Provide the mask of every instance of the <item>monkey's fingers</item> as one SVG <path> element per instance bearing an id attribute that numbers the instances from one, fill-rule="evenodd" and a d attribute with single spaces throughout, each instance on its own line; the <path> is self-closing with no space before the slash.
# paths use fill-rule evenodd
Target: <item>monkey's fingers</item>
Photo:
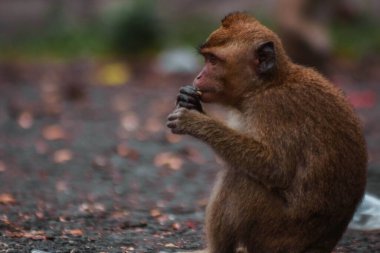
<path id="1" fill-rule="evenodd" d="M 201 109 L 198 105 L 190 103 L 180 101 L 180 102 L 177 103 L 178 106 L 181 107 L 191 110 L 195 110 L 199 111 Z"/>
<path id="2" fill-rule="evenodd" d="M 174 121 L 168 121 L 166 124 L 167 127 L 171 129 L 172 129 L 176 128 L 177 124 L 176 120 L 172 120 Z"/>
<path id="3" fill-rule="evenodd" d="M 188 85 L 183 87 L 179 90 L 180 93 L 188 95 L 194 98 L 195 99 L 200 99 L 201 92 L 199 90 L 192 86 Z"/>
<path id="4" fill-rule="evenodd" d="M 167 119 L 168 121 L 172 121 L 178 119 L 178 117 L 179 115 L 175 113 L 171 113 L 168 117 Z"/>
<path id="5" fill-rule="evenodd" d="M 177 103 L 180 102 L 184 102 L 194 104 L 198 104 L 199 102 L 200 104 L 199 99 L 197 99 L 189 95 L 181 93 L 180 92 L 177 96 Z"/>
<path id="6" fill-rule="evenodd" d="M 184 107 L 184 108 L 196 110 L 202 113 L 204 113 L 203 110 L 200 100 L 198 98 L 196 99 L 193 97 L 186 94 L 180 93 L 177 97 L 177 101 L 176 105 L 180 107 Z"/>
<path id="7" fill-rule="evenodd" d="M 181 127 L 179 125 L 179 121 L 177 118 L 176 120 L 168 121 L 166 124 L 167 127 L 170 128 L 172 133 L 175 134 L 185 134 L 185 133 Z"/>

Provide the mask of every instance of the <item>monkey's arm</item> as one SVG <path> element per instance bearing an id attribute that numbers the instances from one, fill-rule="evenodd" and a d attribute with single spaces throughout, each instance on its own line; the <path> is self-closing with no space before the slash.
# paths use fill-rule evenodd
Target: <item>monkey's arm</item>
<path id="1" fill-rule="evenodd" d="M 179 108 L 169 115 L 167 126 L 172 129 L 172 133 L 183 134 L 188 134 L 197 138 L 207 143 L 223 158 L 230 168 L 238 170 L 246 174 L 267 186 L 274 188 L 287 188 L 290 176 L 286 174 L 292 173 L 291 169 L 281 168 L 274 158 L 273 152 L 267 147 L 250 136 L 245 135 L 227 126 L 221 122 L 194 110 L 188 110 L 184 108 Z"/>

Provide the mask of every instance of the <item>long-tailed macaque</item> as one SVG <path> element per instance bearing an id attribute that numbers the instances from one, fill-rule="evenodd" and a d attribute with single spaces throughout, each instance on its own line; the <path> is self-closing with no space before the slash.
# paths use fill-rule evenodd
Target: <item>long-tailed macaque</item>
<path id="1" fill-rule="evenodd" d="M 205 60 L 205 65 L 191 86 L 182 87 L 177 98 L 177 107 L 168 117 L 167 125 L 173 133 L 190 135 L 209 144 L 224 161 L 226 166 L 219 174 L 206 211 L 207 253 L 235 253 L 238 247 L 249 253 L 330 253 L 341 237 L 363 195 L 366 179 L 367 151 L 359 121 L 342 93 L 314 70 L 294 64 L 287 56 L 278 37 L 254 18 L 243 13 L 233 13 L 223 19 L 221 27 L 214 31 L 199 49 Z M 239 113 L 239 129 L 233 129 L 204 113 L 200 101 L 206 103 L 217 103 L 236 109 Z"/>

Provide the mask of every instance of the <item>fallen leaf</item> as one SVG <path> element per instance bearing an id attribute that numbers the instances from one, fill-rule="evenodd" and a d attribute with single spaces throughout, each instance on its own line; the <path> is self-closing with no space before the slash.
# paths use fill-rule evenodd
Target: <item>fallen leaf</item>
<path id="1" fill-rule="evenodd" d="M 174 170 L 180 170 L 183 164 L 183 160 L 181 158 L 174 154 L 170 152 L 163 152 L 165 153 L 161 153 L 155 156 L 154 161 L 154 165 L 158 167 L 169 167 L 167 168 Z"/>
<path id="2" fill-rule="evenodd" d="M 191 229 L 195 229 L 197 226 L 195 222 L 193 221 L 187 221 L 186 224 L 187 227 Z"/>
<path id="3" fill-rule="evenodd" d="M 65 229 L 63 233 L 66 235 L 70 235 L 80 237 L 78 236 L 83 236 L 83 231 L 79 229 L 67 229 L 66 231 Z"/>
<path id="4" fill-rule="evenodd" d="M 46 240 L 46 235 L 44 231 L 35 231 L 33 230 L 29 232 L 12 232 L 6 231 L 5 234 L 7 237 L 20 238 L 25 238 L 35 240 Z"/>
<path id="5" fill-rule="evenodd" d="M 66 133 L 63 128 L 59 125 L 49 125 L 51 126 L 46 126 L 42 131 L 42 136 L 47 140 L 51 141 L 65 139 L 66 137 Z"/>
<path id="6" fill-rule="evenodd" d="M 119 249 L 121 249 L 122 253 L 125 253 L 134 252 L 135 248 L 133 247 L 123 246 Z"/>
<path id="7" fill-rule="evenodd" d="M 181 224 L 176 222 L 177 223 L 173 223 L 172 226 L 172 228 L 175 230 L 179 230 L 181 228 Z"/>
<path id="8" fill-rule="evenodd" d="M 37 211 L 35 214 L 37 218 L 42 219 L 44 218 L 44 213 L 40 211 Z"/>
<path id="9" fill-rule="evenodd" d="M 79 207 L 79 211 L 85 213 L 89 213 L 104 212 L 105 210 L 105 206 L 103 204 L 99 203 L 82 203 Z"/>
<path id="10" fill-rule="evenodd" d="M 21 127 L 25 129 L 29 129 L 33 124 L 34 120 L 33 115 L 29 112 L 22 112 L 18 118 L 18 123 L 20 126 Z"/>
<path id="11" fill-rule="evenodd" d="M 159 223 L 159 224 L 163 225 L 167 222 L 169 221 L 169 216 L 167 215 L 162 215 L 158 217 L 157 220 Z"/>
<path id="12" fill-rule="evenodd" d="M 177 248 L 179 247 L 172 243 L 168 243 L 164 245 L 165 247 L 170 248 Z"/>
<path id="13" fill-rule="evenodd" d="M 103 168 L 107 166 L 108 164 L 109 166 L 109 162 L 106 156 L 100 155 L 98 155 L 93 159 L 92 164 L 95 168 Z"/>
<path id="14" fill-rule="evenodd" d="M 17 202 L 14 197 L 11 194 L 5 193 L 1 194 L 0 195 L 0 204 L 7 205 L 11 205 L 16 203 Z"/>
<path id="15" fill-rule="evenodd" d="M 139 152 L 136 150 L 129 147 L 124 144 L 119 144 L 116 149 L 117 152 L 119 156 L 131 159 L 132 160 L 138 160 L 140 156 Z"/>
<path id="16" fill-rule="evenodd" d="M 155 218 L 161 216 L 161 213 L 159 209 L 153 209 L 151 210 L 150 211 L 150 215 Z"/>
<path id="17" fill-rule="evenodd" d="M 112 218 L 117 220 L 122 219 L 130 215 L 129 214 L 127 211 L 115 211 L 111 214 L 111 218 Z"/>
<path id="18" fill-rule="evenodd" d="M 67 221 L 66 217 L 62 216 L 59 216 L 59 221 L 62 222 L 67 222 Z"/>
<path id="19" fill-rule="evenodd" d="M 60 149 L 62 150 L 58 150 L 54 153 L 53 158 L 54 162 L 61 164 L 71 160 L 73 157 L 73 152 L 67 149 Z"/>

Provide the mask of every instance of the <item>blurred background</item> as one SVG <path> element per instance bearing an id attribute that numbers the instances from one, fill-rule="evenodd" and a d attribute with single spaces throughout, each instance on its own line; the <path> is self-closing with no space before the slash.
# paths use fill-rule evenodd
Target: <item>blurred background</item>
<path id="1" fill-rule="evenodd" d="M 234 0 L 180 0 L 0 0 L 0 207 L 14 220 L 20 220 L 20 213 L 37 210 L 39 219 L 49 217 L 48 212 L 71 216 L 73 211 L 84 212 L 101 212 L 119 207 L 124 210 L 149 210 L 152 218 L 162 218 L 164 210 L 192 209 L 203 210 L 218 166 L 211 150 L 203 144 L 187 137 L 170 135 L 165 127 L 166 116 L 173 108 L 177 91 L 180 86 L 191 83 L 202 63 L 195 50 L 220 23 L 221 18 L 232 11 L 241 10 L 249 12 L 280 35 L 288 52 L 295 62 L 316 68 L 326 75 L 336 85 L 342 88 L 362 120 L 369 151 L 368 193 L 380 197 L 380 14 L 380 0 Z M 380 205 L 377 199 L 369 198 L 373 206 L 363 208 L 370 214 L 356 218 L 370 229 L 372 224 L 380 224 Z M 206 108 L 218 117 L 224 117 L 224 113 L 216 107 Z M 367 222 L 369 218 L 377 215 L 377 221 Z"/>
<path id="2" fill-rule="evenodd" d="M 29 1 L 19 0 L 5 0 L 0 3 L 1 53 L 2 58 L 11 57 L 91 57 L 143 55 L 155 56 L 161 51 L 169 48 L 187 46 L 193 47 L 202 42 L 207 34 L 218 25 L 219 20 L 230 11 L 244 10 L 253 14 L 264 23 L 282 35 L 288 49 L 297 61 L 308 61 L 306 54 L 296 54 L 293 48 L 302 45 L 302 50 L 319 51 L 318 59 L 329 54 L 349 60 L 373 60 L 379 52 L 379 13 L 380 5 L 377 0 L 335 0 L 331 1 L 301 0 L 280 0 L 260 1 L 256 0 L 220 1 L 213 0 L 205 2 L 185 0 L 181 1 L 167 0 L 152 1 L 148 0 L 137 1 L 119 0 L 53 0 L 33 0 Z M 311 65 L 316 63 L 309 60 Z"/>

